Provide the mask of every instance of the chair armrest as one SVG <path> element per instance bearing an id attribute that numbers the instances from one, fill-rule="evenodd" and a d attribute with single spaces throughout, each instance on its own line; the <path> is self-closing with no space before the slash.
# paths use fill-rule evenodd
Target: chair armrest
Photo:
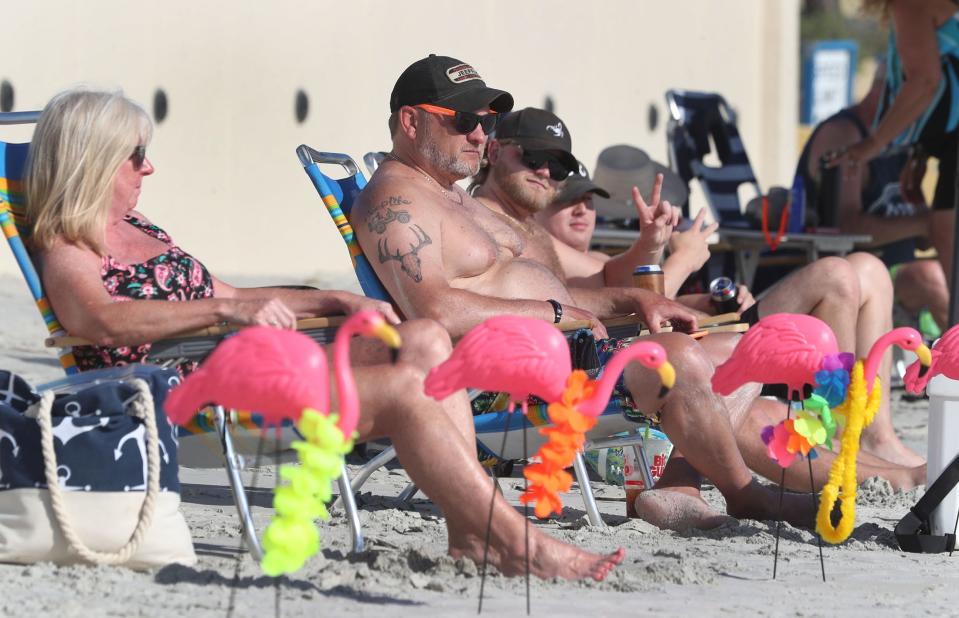
<path id="1" fill-rule="evenodd" d="M 717 326 L 736 323 L 740 322 L 740 314 L 733 312 L 704 317 L 697 320 L 700 330 L 709 330 Z M 648 334 L 642 321 L 635 315 L 627 315 L 603 321 L 608 330 L 616 329 L 621 330 L 625 327 L 636 326 L 636 332 L 644 331 Z M 589 327 L 589 321 L 573 321 L 560 324 L 558 328 L 565 333 Z"/>
<path id="2" fill-rule="evenodd" d="M 189 339 L 221 337 L 244 328 L 244 325 L 224 324 L 184 332 L 172 337 L 162 340 L 162 342 L 170 342 Z M 297 330 L 299 331 L 335 328 L 341 325 L 345 320 L 347 316 L 332 316 L 328 317 L 307 318 L 297 321 Z M 57 348 L 94 345 L 90 341 L 79 337 L 69 336 L 62 337 L 48 337 L 45 341 L 45 346 L 49 348 Z"/>
<path id="3" fill-rule="evenodd" d="M 231 324 L 213 326 L 182 333 L 154 343 L 154 349 L 173 348 L 200 340 L 218 340 L 226 335 L 240 330 L 244 326 Z M 699 330 L 692 336 L 699 338 L 711 332 L 745 332 L 748 328 L 748 324 L 739 322 L 739 315 L 734 312 L 707 317 L 698 321 Z M 345 321 L 346 316 L 332 316 L 297 320 L 297 331 L 318 331 L 335 329 Z M 633 333 L 624 335 L 623 338 L 642 336 L 650 334 L 636 315 L 631 315 L 611 319 L 603 323 L 610 329 L 631 329 Z M 94 345 L 88 340 L 73 336 L 47 337 L 44 343 L 46 348 L 62 348 Z M 571 321 L 557 327 L 565 333 L 589 327 L 590 323 L 586 321 Z M 332 338 L 328 336 L 320 337 L 307 332 L 316 340 L 326 342 Z M 663 327 L 662 332 L 672 332 L 672 327 Z M 208 347 L 213 348 L 218 341 L 210 341 Z"/>
<path id="4" fill-rule="evenodd" d="M 740 322 L 702 327 L 698 330 L 688 334 L 695 339 L 699 339 L 714 333 L 742 333 L 747 332 L 749 328 L 749 324 L 744 322 Z M 652 333 L 645 329 L 640 331 L 639 336 L 646 336 Z M 660 332 L 673 332 L 672 327 L 664 327 Z"/>

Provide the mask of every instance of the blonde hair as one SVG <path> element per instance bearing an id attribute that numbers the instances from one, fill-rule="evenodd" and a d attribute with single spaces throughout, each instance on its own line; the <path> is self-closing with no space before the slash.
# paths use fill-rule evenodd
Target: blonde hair
<path id="1" fill-rule="evenodd" d="M 25 178 L 28 222 L 32 247 L 41 250 L 50 249 L 58 238 L 89 247 L 101 255 L 106 254 L 104 237 L 116 173 L 138 145 L 147 144 L 152 136 L 152 124 L 147 114 L 141 107 L 118 92 L 104 92 L 76 89 L 57 94 L 45 107 L 38 122 L 30 148 Z"/>

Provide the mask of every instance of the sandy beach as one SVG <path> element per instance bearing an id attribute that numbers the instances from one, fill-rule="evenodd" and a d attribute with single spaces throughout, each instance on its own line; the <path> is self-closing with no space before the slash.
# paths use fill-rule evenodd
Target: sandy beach
<path id="1" fill-rule="evenodd" d="M 447 557 L 444 520 L 435 506 L 419 493 L 408 506 L 395 499 L 409 479 L 399 466 L 379 470 L 364 487 L 359 501 L 368 550 L 359 556 L 349 554 L 349 530 L 340 510 L 322 527 L 323 551 L 296 575 L 276 580 L 265 576 L 241 548 L 238 522 L 223 469 L 181 467 L 182 509 L 192 532 L 199 561 L 193 568 L 175 565 L 144 573 L 113 567 L 0 565 L 0 616 L 188 616 L 195 618 L 234 616 L 444 616 L 476 614 L 480 588 L 479 568 L 474 564 Z M 626 561 L 603 582 L 531 581 L 531 615 L 820 616 L 959 616 L 958 556 L 905 554 L 897 549 L 891 529 L 923 491 L 893 492 L 885 482 L 873 478 L 860 489 L 857 526 L 851 539 L 838 547 L 825 545 L 826 584 L 821 579 L 816 538 L 811 532 L 783 525 L 778 578 L 772 579 L 775 522 L 745 520 L 707 532 L 673 533 L 626 518 L 623 488 L 596 481 L 592 484 L 608 527 L 589 526 L 577 491 L 568 495 L 563 517 L 536 524 L 555 536 L 599 553 L 625 547 Z M 13 276 L 0 277 L 0 302 L 5 318 L 0 334 L 0 367 L 21 373 L 35 385 L 61 376 L 54 354 L 42 347 L 44 328 L 24 284 Z M 511 616 L 525 613 L 525 582 L 493 575 L 487 578 L 483 611 L 490 615 Z M 898 430 L 910 447 L 925 453 L 928 401 L 907 402 L 894 390 L 894 418 Z M 265 465 L 245 471 L 260 530 L 269 519 L 275 467 Z M 508 499 L 515 505 L 523 483 L 518 466 L 513 478 L 501 480 Z M 704 493 L 711 503 L 722 506 L 720 493 L 711 488 Z"/>

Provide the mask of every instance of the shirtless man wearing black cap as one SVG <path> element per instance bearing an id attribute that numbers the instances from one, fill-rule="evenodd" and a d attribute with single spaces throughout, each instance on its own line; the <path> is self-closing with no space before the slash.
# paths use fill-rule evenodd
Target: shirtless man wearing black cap
<path id="1" fill-rule="evenodd" d="M 532 216 L 552 201 L 558 186 L 576 164 L 567 127 L 557 116 L 543 110 L 525 109 L 496 122 L 513 104 L 509 94 L 487 87 L 471 68 L 453 59 L 433 56 L 415 63 L 400 76 L 390 100 L 393 149 L 358 199 L 352 217 L 354 230 L 379 277 L 406 317 L 429 317 L 441 323 L 455 339 L 489 317 L 506 314 L 521 315 L 558 323 L 573 319 L 603 319 L 634 312 L 656 331 L 665 320 L 681 331 L 695 328 L 695 318 L 689 310 L 652 292 L 635 288 L 568 288 L 548 234 Z M 686 457 L 671 460 L 656 490 L 641 493 L 638 514 L 657 525 L 676 529 L 719 526 L 727 517 L 708 506 L 699 495 L 700 473 L 709 477 L 725 496 L 728 513 L 737 517 L 774 518 L 779 494 L 755 481 L 743 462 L 730 426 L 730 410 L 741 415 L 758 390 L 748 385 L 726 400 L 712 393 L 709 380 L 714 368 L 704 349 L 686 335 L 676 332 L 651 336 L 665 347 L 677 373 L 676 387 L 661 401 L 657 376 L 631 366 L 625 372 L 625 385 L 640 411 L 661 418 L 663 428 Z M 454 183 L 478 172 L 488 134 L 498 123 L 497 138 L 488 144 L 489 174 L 472 197 Z M 783 517 L 795 523 L 811 525 L 813 513 L 807 496 L 786 496 Z M 389 207 L 406 212 L 405 223 L 393 217 L 385 227 L 373 225 Z M 606 331 L 597 323 L 595 331 L 602 338 Z"/>
<path id="2" fill-rule="evenodd" d="M 390 128 L 393 133 L 414 134 L 421 148 L 396 149 L 382 162 L 370 184 L 372 190 L 363 192 L 352 217 L 356 229 L 363 231 L 368 254 L 376 264 L 390 264 L 394 274 L 412 282 L 423 281 L 422 257 L 441 241 L 423 216 L 411 221 L 403 215 L 420 195 L 460 201 L 461 190 L 451 187 L 453 180 L 468 176 L 477 171 L 487 132 L 492 130 L 498 113 L 507 112 L 513 107 L 510 94 L 487 87 L 473 67 L 450 57 L 431 56 L 411 65 L 399 80 L 391 98 Z M 492 486 L 475 457 L 475 434 L 470 430 L 435 437 L 434 468 L 431 475 L 419 470 L 417 482 L 445 512 L 449 534 L 449 551 L 454 557 L 467 556 L 478 562 L 484 559 L 488 510 Z M 624 558 L 622 549 L 606 556 L 585 551 L 549 537 L 531 526 L 528 546 L 531 572 L 541 577 L 588 578 L 601 579 Z M 496 497 L 489 545 L 489 560 L 506 575 L 518 575 L 526 566 L 525 520 L 501 495 Z M 427 176 L 421 169 L 444 170 Z M 390 192 L 389 186 L 404 187 L 404 191 Z M 396 234 L 398 224 L 403 234 Z M 465 254 L 470 248 L 460 247 Z"/>

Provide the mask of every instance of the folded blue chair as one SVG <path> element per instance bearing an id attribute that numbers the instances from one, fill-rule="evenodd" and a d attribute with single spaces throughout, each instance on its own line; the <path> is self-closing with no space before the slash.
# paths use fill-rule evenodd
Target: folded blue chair
<path id="1" fill-rule="evenodd" d="M 671 115 L 666 129 L 670 166 L 688 185 L 694 178 L 699 180 L 715 220 L 724 227 L 737 228 L 751 228 L 750 222 L 745 218 L 738 194 L 739 187 L 744 184 L 751 186 L 758 196 L 762 193 L 747 154 L 737 127 L 735 113 L 722 96 L 717 93 L 701 92 L 673 89 L 666 92 L 666 100 Z M 719 160 L 720 166 L 710 166 L 703 159 L 714 150 Z"/>

